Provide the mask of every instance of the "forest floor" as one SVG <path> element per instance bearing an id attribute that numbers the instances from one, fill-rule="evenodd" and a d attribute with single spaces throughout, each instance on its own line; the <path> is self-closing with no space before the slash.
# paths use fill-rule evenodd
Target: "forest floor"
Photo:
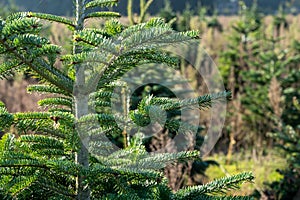
<path id="1" fill-rule="evenodd" d="M 272 149 L 267 155 L 263 155 L 257 158 L 258 159 L 254 159 L 250 152 L 237 153 L 233 156 L 234 158 L 229 165 L 226 162 L 226 156 L 221 153 L 215 154 L 205 159 L 210 160 L 214 160 L 219 163 L 219 166 L 212 166 L 207 169 L 206 173 L 207 177 L 207 181 L 211 181 L 217 178 L 235 174 L 246 171 L 252 171 L 255 176 L 255 180 L 253 184 L 251 183 L 243 184 L 240 190 L 236 191 L 231 195 L 250 195 L 256 192 L 262 194 L 262 191 L 268 188 L 267 184 L 279 180 L 283 177 L 277 172 L 277 169 L 283 169 L 286 165 L 286 161 L 279 153 Z"/>

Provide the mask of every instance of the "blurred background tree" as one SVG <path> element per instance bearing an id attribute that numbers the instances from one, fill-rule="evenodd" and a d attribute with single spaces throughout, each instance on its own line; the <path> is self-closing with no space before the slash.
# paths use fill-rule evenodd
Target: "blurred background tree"
<path id="1" fill-rule="evenodd" d="M 208 15 L 212 15 L 216 10 L 223 14 L 232 15 L 237 14 L 238 10 L 237 8 L 234 8 L 232 12 L 227 13 L 222 11 L 228 9 L 232 9 L 232 5 L 233 5 L 239 0 L 218 0 L 214 1 L 208 0 L 188 0 L 184 1 L 170 0 L 171 5 L 175 13 L 179 12 L 179 14 L 183 12 L 187 3 L 191 6 L 191 8 L 195 13 L 201 7 L 206 7 Z M 58 0 L 46 0 L 38 1 L 34 0 L 30 1 L 19 0 L 15 0 L 16 5 L 25 9 L 23 10 L 29 10 L 41 12 L 46 12 L 54 14 L 71 16 L 72 14 L 71 9 L 65 9 L 72 7 L 72 0 L 66 0 L 62 1 Z M 284 9 L 289 13 L 295 14 L 300 12 L 300 5 L 299 1 L 295 0 L 258 0 L 257 3 L 259 8 L 263 13 L 268 14 L 272 14 L 276 13 L 278 8 L 280 4 L 284 5 Z M 154 1 L 150 7 L 148 12 L 152 15 L 156 15 L 163 7 L 164 1 Z M 121 14 L 126 15 L 127 6 L 128 0 L 122 0 L 117 8 L 113 9 L 116 11 L 121 11 Z M 133 9 L 133 13 L 139 13 L 139 5 L 137 0 L 134 5 Z M 250 0 L 244 0 L 245 4 L 249 7 L 256 1 Z M 11 0 L 4 0 L 3 2 L 6 4 Z M 220 8 L 219 5 L 223 5 Z"/>

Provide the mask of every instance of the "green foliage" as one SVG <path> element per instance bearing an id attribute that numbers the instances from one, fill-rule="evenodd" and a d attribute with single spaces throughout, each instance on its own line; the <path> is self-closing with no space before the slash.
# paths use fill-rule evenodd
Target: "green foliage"
<path id="1" fill-rule="evenodd" d="M 290 103 L 293 97 L 299 97 L 299 91 L 294 89 L 299 82 L 298 75 L 298 71 L 299 57 L 292 46 L 282 47 L 282 38 L 277 34 L 271 36 L 266 33 L 262 21 L 261 15 L 258 11 L 256 5 L 251 8 L 247 8 L 242 4 L 239 20 L 232 25 L 232 33 L 229 38 L 229 42 L 228 49 L 221 56 L 220 61 L 221 65 L 220 69 L 227 82 L 227 88 L 231 90 L 233 94 L 233 99 L 236 108 L 231 111 L 232 121 L 233 121 L 241 116 L 242 122 L 240 121 L 238 125 L 235 121 L 235 127 L 231 126 L 230 129 L 238 135 L 247 135 L 247 140 L 242 140 L 251 146 L 256 143 L 260 147 L 263 140 L 268 140 L 265 133 L 276 130 L 277 125 L 277 119 L 282 117 L 285 124 L 292 124 L 294 120 L 291 120 L 291 114 L 295 119 L 299 119 L 299 115 L 295 114 Z M 281 109 L 284 103 L 286 103 L 285 109 Z M 256 141 L 258 137 L 260 142 Z"/>
<path id="2" fill-rule="evenodd" d="M 119 0 L 94 0 L 90 2 L 85 5 L 86 8 L 104 7 L 111 7 L 116 5 L 118 1 Z"/>
<path id="3" fill-rule="evenodd" d="M 154 1 L 155 0 L 140 0 L 139 6 L 140 6 L 139 14 L 138 19 L 135 19 L 135 18 L 133 14 L 134 3 L 133 0 L 128 0 L 127 3 L 127 13 L 129 21 L 131 25 L 145 22 L 147 12 L 149 8 Z"/>
<path id="4" fill-rule="evenodd" d="M 172 9 L 171 4 L 169 0 L 164 0 L 164 8 L 159 11 L 158 15 L 162 18 L 166 20 L 166 22 L 170 23 L 170 21 L 171 23 L 173 19 L 174 21 L 174 17 L 176 20 L 176 16 Z M 173 28 L 175 28 L 174 25 Z"/>
<path id="5" fill-rule="evenodd" d="M 177 192 L 177 199 L 199 199 L 199 194 L 207 194 L 205 195 L 211 194 L 215 194 L 213 195 L 220 194 L 224 194 L 230 189 L 236 189 L 237 187 L 237 183 L 240 183 L 244 181 L 250 181 L 254 179 L 253 175 L 250 173 L 242 173 L 237 175 L 220 179 L 215 181 L 214 182 L 199 186 L 194 186 L 186 189 L 182 189 Z"/>
<path id="6" fill-rule="evenodd" d="M 284 155 L 287 160 L 287 165 L 285 169 L 281 170 L 276 170 L 284 177 L 280 180 L 267 185 L 271 188 L 265 192 L 268 193 L 276 197 L 276 199 L 291 199 L 295 198 L 299 189 L 300 185 L 300 150 L 299 146 L 300 136 L 300 124 L 295 128 L 289 125 L 283 126 L 282 130 L 278 130 L 278 132 L 271 134 L 270 133 L 271 137 L 277 140 L 277 147 L 282 151 Z M 295 98 L 294 102 L 294 107 L 299 113 L 300 109 L 299 104 Z"/>
<path id="7" fill-rule="evenodd" d="M 199 151 L 193 151 L 150 155 L 142 144 L 142 135 L 138 130 L 135 137 L 129 137 L 129 145 L 117 150 L 114 139 L 125 132 L 117 126 L 116 119 L 109 108 L 111 103 L 111 97 L 117 95 L 112 91 L 122 76 L 132 69 L 143 63 L 166 63 L 170 65 L 176 64 L 173 57 L 163 52 L 159 48 L 166 45 L 187 42 L 199 36 L 197 31 L 176 32 L 161 19 L 152 19 L 147 22 L 126 28 L 115 20 L 107 22 L 104 30 L 87 29 L 83 26 L 86 19 L 93 17 L 115 17 L 120 16 L 113 12 L 85 12 L 84 8 L 92 8 L 115 5 L 115 1 L 92 1 L 88 3 L 83 0 L 76 0 L 76 20 L 74 21 L 61 17 L 39 13 L 16 13 L 11 15 L 5 20 L 0 19 L 0 43 L 1 55 L 6 57 L 5 63 L 1 65 L 0 77 L 6 77 L 17 69 L 26 70 L 38 77 L 42 84 L 28 87 L 28 91 L 55 95 L 39 101 L 39 105 L 49 107 L 46 112 L 9 113 L 2 104 L 0 110 L 0 128 L 6 133 L 0 141 L 0 196 L 6 199 L 29 199 L 33 198 L 48 199 L 172 199 L 187 197 L 208 198 L 214 198 L 213 194 L 236 186 L 240 181 L 251 181 L 253 176 L 247 173 L 215 181 L 209 185 L 185 188 L 177 193 L 171 192 L 161 171 L 166 165 L 193 159 L 199 159 Z M 164 100 L 148 96 L 139 103 L 136 110 L 132 110 L 131 120 L 139 124 L 144 124 L 149 117 L 149 106 L 158 106 L 163 110 L 170 111 L 187 107 L 193 104 L 198 104 L 200 108 L 209 107 L 212 102 L 229 97 L 230 93 L 224 92 L 186 100 Z M 73 34 L 73 43 L 74 51 L 67 55 L 62 55 L 59 47 L 51 43 L 40 34 L 42 26 L 38 19 L 58 22 L 72 28 Z M 55 67 L 55 63 L 60 59 L 68 70 L 68 74 Z M 179 130 L 172 123 L 173 131 Z M 10 128 L 14 128 L 14 134 L 10 133 Z M 170 118 L 168 125 L 175 120 Z M 186 126 L 187 132 L 190 127 Z"/>
<path id="8" fill-rule="evenodd" d="M 178 31 L 185 31 L 190 30 L 190 21 L 192 17 L 194 12 L 189 3 L 186 3 L 185 5 L 185 9 L 183 10 L 181 15 L 176 15 L 173 11 L 171 6 L 171 2 L 169 0 L 165 0 L 164 4 L 165 4 L 164 8 L 161 9 L 158 15 L 166 20 L 172 27 L 173 28 Z"/>

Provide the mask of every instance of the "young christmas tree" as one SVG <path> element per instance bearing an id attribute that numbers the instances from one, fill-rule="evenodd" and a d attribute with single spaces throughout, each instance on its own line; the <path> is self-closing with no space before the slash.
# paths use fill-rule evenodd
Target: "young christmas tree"
<path id="1" fill-rule="evenodd" d="M 41 84 L 28 86 L 28 91 L 50 94 L 51 96 L 39 101 L 39 105 L 47 107 L 47 111 L 43 112 L 9 113 L 2 103 L 0 107 L 0 129 L 5 133 L 0 142 L 0 198 L 5 199 L 166 199 L 217 199 L 224 198 L 225 191 L 237 187 L 240 182 L 253 180 L 251 172 L 220 179 L 206 185 L 183 188 L 175 193 L 167 187 L 166 180 L 163 176 L 161 169 L 170 163 L 199 158 L 199 151 L 158 154 L 149 154 L 143 146 L 140 134 L 129 138 L 126 127 L 122 130 L 110 108 L 115 94 L 113 89 L 121 84 L 117 81 L 130 70 L 144 63 L 164 63 L 175 66 L 177 59 L 159 49 L 165 45 L 186 42 L 199 36 L 196 31 L 176 32 L 162 20 L 155 18 L 143 23 L 126 27 L 114 19 L 107 21 L 102 29 L 84 27 L 86 20 L 93 18 L 114 18 L 119 17 L 118 13 L 106 11 L 96 12 L 96 8 L 101 8 L 116 5 L 117 0 L 74 0 L 76 17 L 74 20 L 48 14 L 27 12 L 10 14 L 5 20 L 0 18 L 0 52 L 4 58 L 0 63 L 0 78 L 6 78 L 16 71 L 26 71 L 37 77 Z M 141 101 L 135 110 L 132 110 L 118 120 L 127 122 L 125 118 L 129 116 L 136 125 L 143 126 L 164 112 L 171 112 L 197 103 L 200 109 L 210 106 L 213 101 L 223 100 L 230 96 L 229 91 L 186 100 L 168 99 L 149 96 Z M 39 19 L 64 24 L 73 32 L 73 50 L 71 54 L 64 55 L 60 48 L 41 35 L 42 26 Z M 165 128 L 176 130 L 180 124 L 179 119 L 166 119 Z M 116 135 L 124 137 L 124 147 L 117 147 Z M 56 67 L 55 62 L 62 62 L 65 71 Z M 227 197 L 235 199 L 243 199 L 248 197 Z M 11 128 L 15 129 L 14 134 L 10 133 Z"/>

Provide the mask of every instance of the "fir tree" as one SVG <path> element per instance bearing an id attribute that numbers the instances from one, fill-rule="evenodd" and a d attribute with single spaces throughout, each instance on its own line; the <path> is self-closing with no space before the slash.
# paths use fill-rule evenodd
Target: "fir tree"
<path id="1" fill-rule="evenodd" d="M 85 28 L 84 23 L 91 18 L 117 18 L 120 14 L 106 11 L 94 12 L 94 8 L 114 6 L 118 0 L 75 0 L 76 16 L 74 20 L 48 14 L 27 12 L 10 14 L 5 20 L 0 18 L 0 52 L 6 58 L 0 67 L 0 78 L 7 78 L 15 71 L 29 71 L 40 80 L 40 84 L 28 86 L 28 91 L 51 94 L 52 96 L 38 101 L 39 105 L 47 107 L 47 111 L 43 112 L 9 113 L 4 105 L 0 105 L 0 127 L 5 133 L 0 142 L 0 193 L 2 199 L 164 199 L 221 199 L 225 191 L 237 187 L 240 182 L 251 181 L 254 176 L 249 172 L 221 179 L 205 185 L 184 188 L 175 193 L 171 192 L 160 170 L 168 164 L 189 159 L 199 159 L 198 151 L 149 155 L 142 144 L 140 134 L 130 138 L 124 149 L 114 150 L 115 146 L 113 141 L 114 135 L 122 135 L 123 130 L 119 128 L 110 109 L 114 88 L 118 84 L 117 80 L 134 67 L 144 63 L 165 63 L 176 66 L 176 59 L 159 49 L 164 45 L 186 42 L 198 36 L 197 31 L 175 32 L 163 20 L 154 18 L 144 23 L 131 26 L 127 28 L 115 19 L 107 21 L 103 29 Z M 130 116 L 135 123 L 141 126 L 148 123 L 150 119 L 149 109 L 152 105 L 167 112 L 197 103 L 200 109 L 209 107 L 213 101 L 221 100 L 230 96 L 229 91 L 181 101 L 175 99 L 164 99 L 148 96 L 141 101 L 136 110 L 132 110 Z M 39 20 L 44 20 L 65 24 L 73 33 L 73 53 L 62 56 L 61 49 L 40 34 L 42 26 Z M 165 128 L 176 130 L 180 121 L 170 119 Z M 61 61 L 68 70 L 65 72 L 55 67 L 56 61 Z M 227 197 L 235 199 L 244 199 L 248 197 Z M 9 133 L 11 128 L 15 129 L 16 134 Z"/>
<path id="2" fill-rule="evenodd" d="M 243 6 L 240 12 L 240 20 L 233 24 L 233 29 L 229 39 L 228 50 L 223 53 L 220 60 L 221 66 L 221 70 L 227 82 L 227 86 L 233 93 L 233 104 L 234 110 L 230 111 L 231 115 L 230 134 L 230 143 L 228 152 L 228 161 L 230 161 L 232 152 L 233 152 L 236 140 L 243 141 L 252 148 L 256 148 L 260 154 L 263 150 L 263 141 L 267 141 L 268 144 L 272 143 L 266 134 L 275 130 L 277 125 L 276 117 L 282 118 L 285 124 L 296 125 L 295 120 L 291 120 L 291 118 L 297 119 L 298 117 L 291 103 L 294 96 L 299 98 L 299 91 L 292 89 L 299 85 L 299 69 L 299 56 L 297 50 L 297 42 L 294 43 L 294 48 L 290 45 L 283 46 L 283 39 L 272 33 L 268 35 L 263 26 L 263 21 L 255 5 L 249 9 Z M 284 113 L 274 112 L 269 96 L 269 91 L 272 87 L 272 83 L 278 82 L 283 91 L 284 98 L 287 99 L 284 106 L 279 106 Z M 278 24 L 283 27 L 284 23 L 283 18 L 274 17 L 274 32 L 278 32 Z"/>
<path id="3" fill-rule="evenodd" d="M 281 129 L 278 129 L 276 132 L 269 135 L 277 141 L 277 148 L 282 152 L 284 156 L 287 160 L 287 166 L 283 169 L 277 169 L 277 172 L 281 174 L 282 178 L 267 185 L 271 188 L 264 192 L 268 195 L 273 196 L 277 199 L 281 199 L 285 200 L 290 199 L 295 199 L 299 198 L 300 192 L 299 188 L 300 186 L 300 164 L 299 166 L 300 160 L 300 150 L 299 146 L 300 136 L 300 128 L 299 123 L 296 128 L 291 127 L 293 126 L 281 124 Z M 292 104 L 294 104 L 293 108 L 299 112 L 300 110 L 300 105 L 297 99 L 295 97 Z"/>

